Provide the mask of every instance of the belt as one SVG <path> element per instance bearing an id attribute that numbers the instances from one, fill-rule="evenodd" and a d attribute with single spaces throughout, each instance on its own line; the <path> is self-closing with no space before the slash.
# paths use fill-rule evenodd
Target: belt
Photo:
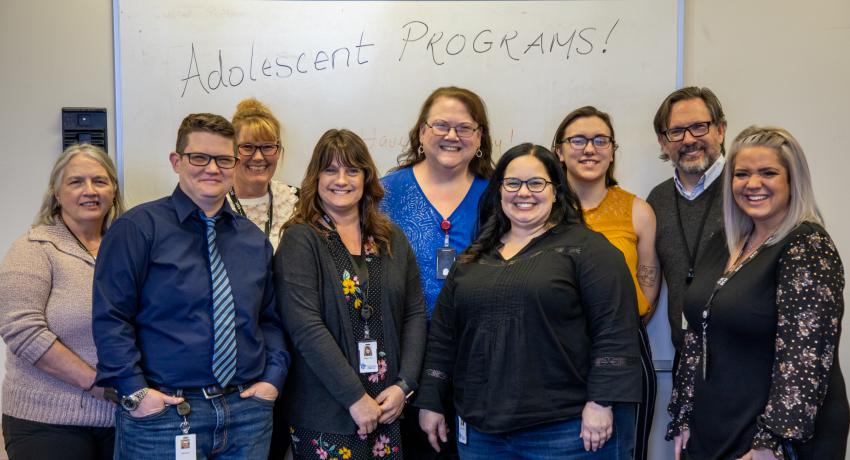
<path id="1" fill-rule="evenodd" d="M 257 381 L 252 381 L 243 384 L 233 385 L 222 387 L 218 385 L 212 385 L 196 388 L 188 388 L 176 389 L 168 387 L 163 387 L 151 386 L 156 390 L 167 394 L 171 394 L 178 397 L 184 396 L 202 396 L 206 399 L 211 399 L 237 392 L 243 392 Z"/>

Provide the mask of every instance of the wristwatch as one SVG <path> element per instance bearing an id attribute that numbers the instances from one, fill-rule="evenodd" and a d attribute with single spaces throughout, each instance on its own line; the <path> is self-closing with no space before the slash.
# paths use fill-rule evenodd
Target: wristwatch
<path id="1" fill-rule="evenodd" d="M 123 408 L 131 412 L 137 409 L 140 404 L 147 394 L 150 389 L 146 387 L 139 390 L 129 395 L 123 397 L 120 402 Z"/>
<path id="2" fill-rule="evenodd" d="M 414 391 L 401 376 L 395 383 L 395 385 L 399 386 L 405 395 L 405 401 L 409 400 L 412 395 L 413 395 Z"/>

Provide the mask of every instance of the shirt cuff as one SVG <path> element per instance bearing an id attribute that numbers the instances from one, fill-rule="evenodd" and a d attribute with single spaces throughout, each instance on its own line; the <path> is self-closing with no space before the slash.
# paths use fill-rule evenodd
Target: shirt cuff
<path id="1" fill-rule="evenodd" d="M 760 426 L 755 435 L 751 447 L 753 449 L 767 449 L 771 451 L 777 459 L 781 460 L 785 459 L 784 452 L 782 448 L 782 439 L 771 432 Z"/>
<path id="2" fill-rule="evenodd" d="M 19 349 L 17 355 L 24 360 L 33 366 L 40 359 L 53 344 L 57 340 L 57 336 L 53 332 L 46 328 L 45 328 L 40 332 L 25 346 Z"/>

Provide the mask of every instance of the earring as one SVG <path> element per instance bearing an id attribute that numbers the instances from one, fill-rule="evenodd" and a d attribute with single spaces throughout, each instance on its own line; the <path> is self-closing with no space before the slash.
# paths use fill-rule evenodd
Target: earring
<path id="1" fill-rule="evenodd" d="M 480 149 L 475 153 L 475 157 L 477 158 L 481 158 L 483 155 L 482 149 L 481 151 Z"/>
<path id="2" fill-rule="evenodd" d="M 417 150 L 418 155 L 424 155 L 424 149 L 421 143 Z"/>

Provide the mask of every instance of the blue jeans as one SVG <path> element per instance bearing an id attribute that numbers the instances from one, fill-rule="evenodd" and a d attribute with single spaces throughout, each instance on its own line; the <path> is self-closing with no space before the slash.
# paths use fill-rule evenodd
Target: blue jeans
<path id="1" fill-rule="evenodd" d="M 613 408 L 614 416 L 614 433 L 610 442 L 614 441 L 615 437 L 618 445 L 619 453 L 619 459 L 624 460 L 630 460 L 636 457 L 634 454 L 636 438 L 636 423 L 637 405 L 633 403 L 616 403 Z"/>
<path id="2" fill-rule="evenodd" d="M 532 460 L 617 460 L 619 448 L 616 432 L 603 447 L 595 452 L 585 451 L 583 441 L 579 436 L 581 428 L 581 418 L 577 417 L 572 419 L 502 434 L 483 434 L 467 424 L 467 444 L 458 443 L 458 450 L 461 460 L 513 460 L 517 459 Z"/>
<path id="3" fill-rule="evenodd" d="M 268 456 L 272 425 L 272 412 L 274 401 L 267 401 L 252 397 L 243 399 L 236 392 L 208 400 L 200 395 L 184 396 L 192 408 L 187 418 L 190 426 L 189 434 L 196 434 L 197 460 L 214 459 L 266 460 Z M 138 459 L 147 458 L 166 459 L 175 457 L 175 437 L 182 433 L 180 426 L 184 418 L 178 414 L 175 406 L 167 406 L 160 412 L 136 419 L 119 406 L 116 410 L 115 459 Z"/>

